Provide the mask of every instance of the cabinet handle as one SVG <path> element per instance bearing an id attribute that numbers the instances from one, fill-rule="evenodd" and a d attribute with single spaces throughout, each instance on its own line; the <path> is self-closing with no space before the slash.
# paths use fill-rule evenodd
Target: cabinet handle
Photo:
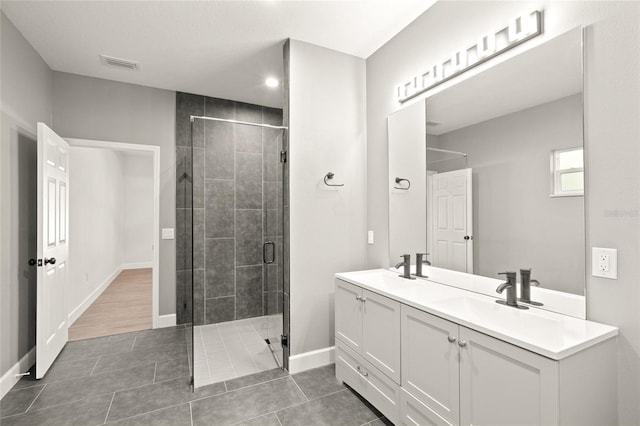
<path id="1" fill-rule="evenodd" d="M 359 296 L 357 295 L 355 296 L 357 301 L 361 301 L 363 299 Z"/>
<path id="2" fill-rule="evenodd" d="M 450 336 L 448 336 L 448 340 L 451 344 L 452 343 L 456 342 L 456 337 Z"/>
<path id="3" fill-rule="evenodd" d="M 360 300 L 362 301 L 360 302 L 366 302 L 367 300 L 367 298 L 366 297 L 362 297 Z"/>
<path id="4" fill-rule="evenodd" d="M 459 341 L 458 344 L 459 346 L 464 348 L 465 347 L 467 346 L 467 342 L 463 340 Z"/>
<path id="5" fill-rule="evenodd" d="M 366 372 L 362 371 L 360 366 L 357 366 L 357 369 L 360 374 L 365 377 L 368 377 L 368 372 Z"/>

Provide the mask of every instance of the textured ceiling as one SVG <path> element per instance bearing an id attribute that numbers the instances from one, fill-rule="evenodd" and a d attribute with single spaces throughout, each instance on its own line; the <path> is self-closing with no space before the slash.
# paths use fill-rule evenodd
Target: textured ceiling
<path id="1" fill-rule="evenodd" d="M 2 10 L 53 70 L 66 72 L 166 89 L 195 93 L 270 106 L 281 106 L 281 90 L 268 90 L 264 85 L 265 77 L 274 75 L 280 78 L 282 73 L 282 45 L 288 37 L 364 58 L 369 56 L 433 4 L 436 0 L 418 0 L 268 1 L 12 1 L 2 0 Z M 101 54 L 140 62 L 140 71 L 128 71 L 106 67 L 98 60 Z"/>

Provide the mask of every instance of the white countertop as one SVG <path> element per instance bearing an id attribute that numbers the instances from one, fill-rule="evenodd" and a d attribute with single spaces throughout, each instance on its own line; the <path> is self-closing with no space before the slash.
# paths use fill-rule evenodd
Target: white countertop
<path id="1" fill-rule="evenodd" d="M 399 277 L 398 274 L 384 269 L 337 273 L 335 277 L 351 283 L 418 309 L 510 343 L 555 360 L 559 360 L 617 335 L 619 330 L 615 327 L 534 308 L 526 310 L 520 310 L 495 303 L 495 298 L 422 279 L 410 280 Z"/>
<path id="2" fill-rule="evenodd" d="M 495 298 L 504 298 L 504 295 L 498 295 L 495 290 L 506 279 L 488 277 L 430 266 L 423 266 L 423 273 L 428 276 L 429 281 L 436 283 L 448 285 L 488 296 Z M 584 296 L 557 291 L 542 287 L 531 286 L 530 291 L 531 299 L 543 303 L 543 306 L 535 308 L 559 313 L 583 319 L 586 319 L 586 304 Z M 389 268 L 393 272 L 402 273 L 401 269 Z M 411 265 L 412 273 L 415 273 L 415 265 Z M 520 297 L 520 285 L 518 285 L 517 292 Z"/>

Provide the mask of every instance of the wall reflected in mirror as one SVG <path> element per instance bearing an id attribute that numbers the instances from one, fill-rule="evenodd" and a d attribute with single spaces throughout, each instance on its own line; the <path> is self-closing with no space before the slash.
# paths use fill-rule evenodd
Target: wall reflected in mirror
<path id="1" fill-rule="evenodd" d="M 394 264 L 402 253 L 426 252 L 433 266 L 497 278 L 499 272 L 532 269 L 532 276 L 545 288 L 582 296 L 585 285 L 585 256 L 582 67 L 582 28 L 577 28 L 492 67 L 415 104 L 406 107 L 389 117 L 389 176 L 414 173 L 422 167 L 425 178 L 425 192 L 396 195 L 390 188 L 390 265 Z M 418 211 L 424 211 L 425 233 L 406 219 Z M 425 208 L 404 213 L 405 206 L 415 206 L 425 203 Z M 406 166 L 396 159 L 400 156 L 408 160 Z M 410 245 L 403 241 L 411 231 Z M 423 134 L 414 129 L 422 127 Z M 421 155 L 424 162 L 416 161 Z"/>

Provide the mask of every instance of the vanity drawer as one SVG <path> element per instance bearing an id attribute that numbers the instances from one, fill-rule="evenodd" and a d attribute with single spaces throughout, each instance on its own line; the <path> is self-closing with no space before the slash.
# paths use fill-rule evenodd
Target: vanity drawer
<path id="1" fill-rule="evenodd" d="M 448 426 L 452 426 L 452 425 L 404 389 L 401 389 L 400 404 L 400 424 L 408 426 L 439 425 Z"/>
<path id="2" fill-rule="evenodd" d="M 373 405 L 395 424 L 398 424 L 400 413 L 399 407 L 400 397 L 400 387 L 366 360 L 344 345 L 340 340 L 336 339 L 336 378 L 347 384 Z"/>

